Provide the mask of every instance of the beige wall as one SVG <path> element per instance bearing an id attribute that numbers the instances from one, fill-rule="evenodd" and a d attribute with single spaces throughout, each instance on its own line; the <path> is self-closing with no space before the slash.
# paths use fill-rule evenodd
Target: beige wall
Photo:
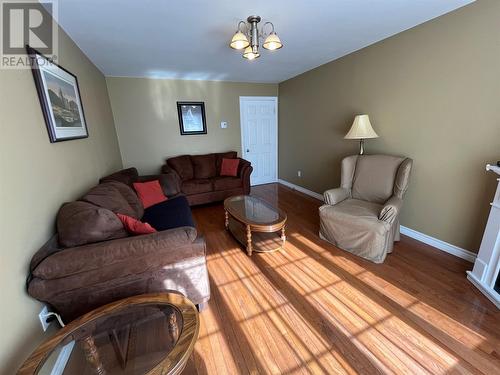
<path id="1" fill-rule="evenodd" d="M 485 163 L 500 159 L 500 22 L 500 0 L 481 0 L 476 3 L 397 35 L 357 52 L 279 84 L 279 177 L 317 192 L 339 185 L 340 177 L 339 165 L 342 157 L 357 152 L 358 146 L 356 141 L 343 140 L 356 113 L 368 113 L 380 139 L 367 141 L 367 152 L 407 155 L 415 160 L 414 169 L 401 220 L 403 225 L 472 251 L 477 251 L 496 183 L 494 175 L 484 172 Z M 296 177 L 298 169 L 303 170 L 303 178 Z"/>
<path id="2" fill-rule="evenodd" d="M 0 374 L 13 375 L 20 364 L 44 337 L 38 319 L 41 304 L 28 296 L 25 291 L 25 281 L 31 256 L 53 233 L 56 212 L 62 203 L 76 198 L 106 173 L 119 169 L 122 165 L 105 80 L 100 72 L 61 30 L 59 34 L 60 64 L 78 77 L 90 138 L 50 144 L 31 70 L 13 71 L 0 70 L 0 208 L 1 216 L 0 227 L 1 233 L 0 266 L 1 306 Z"/>
<path id="3" fill-rule="evenodd" d="M 184 154 L 198 154 L 231 150 L 241 151 L 241 140 L 239 118 L 239 96 L 277 96 L 277 84 L 262 84 L 204 81 L 173 80 L 138 78 L 108 78 L 107 82 L 123 160 L 124 167 L 135 166 L 143 173 L 157 173 L 166 157 Z M 205 101 L 207 128 L 207 135 L 180 136 L 176 103 L 177 101 Z M 228 121 L 228 129 L 220 129 L 220 121 Z"/>

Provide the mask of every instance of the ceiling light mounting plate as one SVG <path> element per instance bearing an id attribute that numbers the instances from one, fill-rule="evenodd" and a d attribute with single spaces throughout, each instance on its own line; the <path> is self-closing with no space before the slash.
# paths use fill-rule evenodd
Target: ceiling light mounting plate
<path id="1" fill-rule="evenodd" d="M 247 18 L 247 22 L 252 23 L 259 23 L 261 21 L 261 17 L 260 16 L 252 15 Z"/>

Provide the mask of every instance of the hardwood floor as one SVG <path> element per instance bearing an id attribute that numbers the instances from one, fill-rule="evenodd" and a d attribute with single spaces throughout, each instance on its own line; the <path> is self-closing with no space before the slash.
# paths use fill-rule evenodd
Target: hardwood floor
<path id="1" fill-rule="evenodd" d="M 185 373 L 212 374 L 239 374 L 358 373 L 365 374 L 388 373 L 444 374 L 452 373 L 500 375 L 500 312 L 466 280 L 465 271 L 472 268 L 472 264 L 404 236 L 383 264 L 377 265 L 351 255 L 319 239 L 317 234 L 319 222 L 317 210 L 321 202 L 280 185 L 271 184 L 253 188 L 252 193 L 281 208 L 288 214 L 286 251 L 267 254 L 254 254 L 249 258 L 238 243 L 224 228 L 224 213 L 222 204 L 194 208 L 193 212 L 199 229 L 207 241 L 211 296 L 207 309 L 202 312 L 200 336 Z"/>

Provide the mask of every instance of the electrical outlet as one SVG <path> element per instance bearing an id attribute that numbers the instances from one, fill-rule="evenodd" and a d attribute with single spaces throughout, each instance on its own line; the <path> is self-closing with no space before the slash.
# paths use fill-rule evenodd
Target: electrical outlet
<path id="1" fill-rule="evenodd" d="M 42 326 L 43 331 L 46 331 L 50 323 L 49 323 L 46 321 L 49 316 L 49 312 L 47 307 L 48 306 L 44 305 L 38 316 Z"/>
<path id="2" fill-rule="evenodd" d="M 228 123 L 226 121 L 222 121 L 220 124 L 220 126 L 222 129 L 226 129 L 228 127 Z"/>
<path id="3" fill-rule="evenodd" d="M 300 177 L 302 177 L 302 171 L 300 170 L 297 171 L 297 176 Z"/>

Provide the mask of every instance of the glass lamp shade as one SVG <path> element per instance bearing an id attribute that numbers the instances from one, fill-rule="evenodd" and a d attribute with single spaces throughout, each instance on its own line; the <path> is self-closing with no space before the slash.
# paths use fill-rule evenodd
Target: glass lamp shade
<path id="1" fill-rule="evenodd" d="M 353 124 L 349 131 L 344 138 L 347 139 L 359 139 L 378 138 L 377 133 L 373 129 L 369 119 L 369 115 L 356 115 Z"/>
<path id="2" fill-rule="evenodd" d="M 240 50 L 249 46 L 249 42 L 247 36 L 240 31 L 237 31 L 232 38 L 232 39 L 230 43 L 230 47 L 234 49 Z"/>
<path id="3" fill-rule="evenodd" d="M 261 56 L 260 55 L 258 52 L 254 53 L 252 49 L 252 47 L 248 46 L 250 47 L 245 48 L 243 55 L 243 57 L 249 60 L 253 60 Z"/>
<path id="4" fill-rule="evenodd" d="M 263 44 L 263 48 L 270 50 L 274 50 L 282 48 L 283 45 L 276 33 L 272 32 L 265 40 Z"/>

